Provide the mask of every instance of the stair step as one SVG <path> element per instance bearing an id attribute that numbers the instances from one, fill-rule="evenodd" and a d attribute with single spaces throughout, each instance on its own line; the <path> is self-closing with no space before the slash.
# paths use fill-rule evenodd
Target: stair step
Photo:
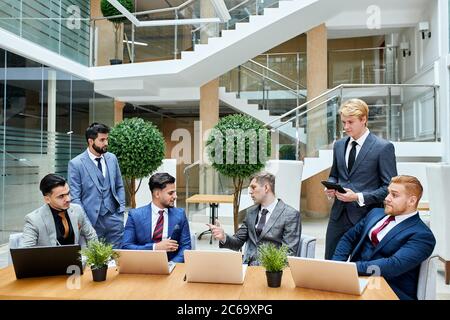
<path id="1" fill-rule="evenodd" d="M 257 16 L 254 15 L 250 16 L 249 22 L 252 24 L 260 23 L 266 20 L 268 18 L 263 15 L 259 15 Z"/>
<path id="2" fill-rule="evenodd" d="M 196 54 L 195 53 L 194 51 L 193 51 L 182 51 L 181 54 L 181 59 L 186 59 L 191 57 Z"/>

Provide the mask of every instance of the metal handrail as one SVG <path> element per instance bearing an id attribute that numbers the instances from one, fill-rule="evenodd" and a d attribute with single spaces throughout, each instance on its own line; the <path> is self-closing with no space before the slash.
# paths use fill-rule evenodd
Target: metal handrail
<path id="1" fill-rule="evenodd" d="M 389 46 L 381 47 L 373 47 L 359 48 L 341 49 L 333 49 L 327 51 L 329 52 L 349 52 L 362 51 L 366 51 L 379 50 L 393 48 L 398 48 L 398 46 L 388 45 Z"/>
<path id="2" fill-rule="evenodd" d="M 306 96 L 302 94 L 301 94 L 289 87 L 279 82 L 256 71 L 250 68 L 243 65 L 239 66 L 254 73 L 268 80 L 273 82 L 278 85 L 285 88 L 295 95 L 298 96 L 302 96 L 300 97 L 306 98 Z"/>
<path id="3" fill-rule="evenodd" d="M 331 93 L 336 90 L 340 89 L 349 88 L 365 88 L 388 87 L 422 87 L 435 88 L 439 88 L 439 85 L 417 84 L 341 84 L 331 89 L 326 91 L 312 99 L 307 101 L 293 109 L 283 114 L 277 118 L 265 124 L 266 128 L 267 127 L 292 113 L 304 108 L 309 104 Z M 312 109 L 307 109 L 310 110 Z"/>
<path id="4" fill-rule="evenodd" d="M 130 13 L 136 16 L 156 13 L 167 12 L 180 10 L 185 7 L 197 0 L 189 0 L 185 2 L 176 7 L 164 8 L 158 9 L 154 9 L 145 11 Z M 123 15 L 114 15 L 116 16 L 101 17 L 97 17 L 91 18 L 91 21 L 102 20 L 108 19 L 126 17 Z"/>
<path id="5" fill-rule="evenodd" d="M 251 59 L 247 62 L 250 62 L 259 66 L 277 75 L 288 81 L 297 85 L 303 89 L 306 89 L 306 87 L 300 83 L 270 68 Z"/>
<path id="6" fill-rule="evenodd" d="M 280 120 L 280 125 L 277 126 L 272 128 L 273 129 L 277 129 L 299 117 L 307 113 L 316 109 L 321 106 L 325 103 L 327 103 L 332 100 L 339 96 L 337 95 L 336 95 L 332 97 L 327 99 L 328 100 L 323 101 L 308 109 L 294 116 L 287 120 L 282 122 Z"/>

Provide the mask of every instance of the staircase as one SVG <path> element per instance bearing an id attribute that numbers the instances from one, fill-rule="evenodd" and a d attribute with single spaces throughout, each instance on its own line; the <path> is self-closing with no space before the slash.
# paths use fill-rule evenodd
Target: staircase
<path id="1" fill-rule="evenodd" d="M 213 37 L 208 39 L 208 43 L 195 45 L 194 50 L 182 52 L 179 60 L 147 62 L 90 68 L 91 78 L 94 82 L 94 87 L 96 92 L 124 101 L 132 100 L 136 96 L 144 97 L 158 95 L 160 88 L 194 87 L 200 86 L 216 78 L 235 67 L 264 52 L 314 27 L 321 22 L 326 21 L 338 12 L 339 2 L 330 0 L 292 0 L 288 1 L 279 1 L 279 8 L 265 8 L 263 15 L 249 16 L 249 22 L 237 22 L 234 30 L 222 30 L 222 37 Z"/>

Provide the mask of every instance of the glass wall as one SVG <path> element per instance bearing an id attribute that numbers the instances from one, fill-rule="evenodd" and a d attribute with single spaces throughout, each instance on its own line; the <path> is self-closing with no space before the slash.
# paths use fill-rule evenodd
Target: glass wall
<path id="1" fill-rule="evenodd" d="M 89 63 L 90 21 L 90 1 L 82 0 L 2 0 L 0 3 L 0 27 L 46 48 L 85 65 Z"/>
<path id="2" fill-rule="evenodd" d="M 42 205 L 42 196 L 39 191 L 39 181 L 46 173 L 55 172 L 67 177 L 67 162 L 86 148 L 84 132 L 89 123 L 96 120 L 96 107 L 100 103 L 103 117 L 105 108 L 108 104 L 111 115 L 113 110 L 113 99 L 95 94 L 91 83 L 9 52 L 0 49 L 0 219 L 0 243 L 8 242 L 9 233 L 23 230 L 23 216 Z"/>

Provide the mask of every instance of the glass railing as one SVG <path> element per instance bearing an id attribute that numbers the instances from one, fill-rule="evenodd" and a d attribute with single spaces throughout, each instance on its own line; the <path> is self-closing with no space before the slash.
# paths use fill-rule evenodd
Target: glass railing
<path id="1" fill-rule="evenodd" d="M 2 0 L 0 6 L 0 28 L 4 29 L 45 48 L 84 65 L 89 65 L 90 49 L 90 5 L 89 1 L 79 0 L 65 1 L 59 0 Z"/>
<path id="2" fill-rule="evenodd" d="M 45 131 L 21 128 L 0 126 L 0 140 L 4 142 L 0 152 L 3 159 L 0 169 L 0 211 L 2 218 L 0 225 L 0 241 L 6 241 L 9 233 L 21 231 L 23 227 L 24 216 L 42 205 L 42 194 L 39 190 L 39 183 L 43 176 L 50 172 L 56 173 L 67 177 L 67 163 L 75 156 L 85 150 L 86 146 L 85 138 L 80 135 L 65 133 L 53 133 Z"/>
<path id="3" fill-rule="evenodd" d="M 328 50 L 329 82 L 329 87 L 331 88 L 341 84 L 394 84 L 399 83 L 397 71 L 398 48 L 394 46 L 390 47 L 383 47 L 356 49 Z"/>
<path id="4" fill-rule="evenodd" d="M 259 55 L 252 59 L 253 60 L 265 66 L 270 69 L 279 73 L 300 84 L 304 87 L 306 87 L 306 73 L 307 63 L 306 52 L 296 52 L 292 53 L 268 53 Z"/>
<path id="5" fill-rule="evenodd" d="M 440 141 L 440 132 L 437 119 L 438 101 L 437 96 L 438 86 L 431 85 L 385 84 L 383 85 L 340 85 L 302 104 L 271 122 L 266 124 L 278 138 L 278 152 L 281 159 L 295 158 L 302 159 L 306 156 L 317 156 L 319 150 L 331 149 L 334 142 L 344 136 L 343 130 L 338 111 L 342 102 L 351 98 L 359 98 L 365 101 L 369 107 L 368 127 L 371 132 L 382 138 L 395 142 L 407 142 Z"/>
<path id="6" fill-rule="evenodd" d="M 262 15 L 265 8 L 278 6 L 279 0 L 225 0 L 231 19 L 226 22 L 218 22 L 196 23 L 181 25 L 169 23 L 171 25 L 137 27 L 128 20 L 123 25 L 123 36 L 120 40 L 120 58 L 125 63 L 180 59 L 182 51 L 193 51 L 195 44 L 206 44 L 209 37 L 220 37 L 222 30 L 234 29 L 237 22 L 248 22 L 251 15 Z M 217 18 L 218 16 L 209 1 L 193 0 L 185 2 L 177 7 L 166 8 L 133 13 L 139 21 L 172 20 Z M 111 52 L 112 44 L 98 37 L 104 33 L 112 33 L 112 26 L 105 16 L 91 19 L 93 37 L 92 42 L 92 66 L 98 66 L 108 64 L 107 59 L 95 59 L 101 54 Z M 113 17 L 123 17 L 121 14 Z"/>
<path id="7" fill-rule="evenodd" d="M 220 86 L 225 87 L 227 92 L 235 92 L 237 97 L 247 99 L 249 103 L 259 105 L 260 109 L 264 110 L 268 110 L 270 115 L 276 116 L 285 113 L 294 108 L 306 100 L 306 88 L 298 82 L 264 65 L 253 60 L 249 61 L 238 67 L 228 72 L 220 77 Z"/>

